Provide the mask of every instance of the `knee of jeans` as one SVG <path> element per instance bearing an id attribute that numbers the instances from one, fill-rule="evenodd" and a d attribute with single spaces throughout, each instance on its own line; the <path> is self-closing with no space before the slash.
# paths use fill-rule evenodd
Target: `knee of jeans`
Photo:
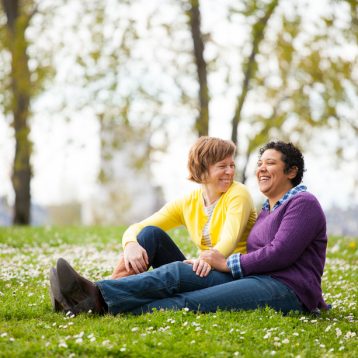
<path id="1" fill-rule="evenodd" d="M 163 230 L 158 227 L 154 226 L 148 226 L 144 228 L 143 228 L 137 237 L 137 239 L 139 243 L 144 240 L 155 237 L 156 236 L 163 233 Z"/>
<path id="2" fill-rule="evenodd" d="M 161 265 L 161 269 L 166 270 L 168 272 L 173 272 L 171 273 L 177 272 L 181 272 L 183 268 L 183 265 L 187 265 L 180 261 L 175 261 L 166 264 L 162 266 Z"/>
<path id="3" fill-rule="evenodd" d="M 171 264 L 171 270 L 175 270 L 177 272 L 181 275 L 188 272 L 188 270 L 191 271 L 192 269 L 191 265 L 185 263 L 181 261 L 176 261 L 169 264 L 170 266 Z"/>

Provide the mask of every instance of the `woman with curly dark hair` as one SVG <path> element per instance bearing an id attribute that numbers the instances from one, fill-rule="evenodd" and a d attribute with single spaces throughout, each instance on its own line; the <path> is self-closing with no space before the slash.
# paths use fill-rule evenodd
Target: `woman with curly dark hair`
<path id="1" fill-rule="evenodd" d="M 245 310 L 268 306 L 284 313 L 291 311 L 312 312 L 328 308 L 322 296 L 321 281 L 325 262 L 327 241 L 325 216 L 318 201 L 301 183 L 304 170 L 304 161 L 301 152 L 290 143 L 278 142 L 270 142 L 261 149 L 256 172 L 259 189 L 267 198 L 260 214 L 247 240 L 247 253 L 234 253 L 227 258 L 214 248 L 204 252 L 201 256 L 214 270 L 207 276 L 200 278 L 203 289 L 192 288 L 190 277 L 196 274 L 189 271 L 183 262 L 175 262 L 142 274 L 117 280 L 105 280 L 93 283 L 83 278 L 63 259 L 57 261 L 57 285 L 53 285 L 53 294 L 58 295 L 58 299 L 66 302 L 70 311 L 75 314 L 88 311 L 115 314 L 123 312 L 138 314 L 158 309 L 182 309 L 186 307 L 193 311 L 206 312 L 213 312 L 217 310 Z M 214 277 L 222 277 L 223 284 L 216 284 Z"/>

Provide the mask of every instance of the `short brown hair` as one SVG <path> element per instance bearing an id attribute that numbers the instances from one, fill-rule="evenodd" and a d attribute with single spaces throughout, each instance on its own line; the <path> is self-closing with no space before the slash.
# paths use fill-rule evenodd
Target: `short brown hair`
<path id="1" fill-rule="evenodd" d="M 230 156 L 234 156 L 236 149 L 235 144 L 231 141 L 213 137 L 203 136 L 198 138 L 198 139 L 191 148 L 189 152 L 188 161 L 188 165 L 189 175 L 188 179 L 198 183 L 203 183 L 205 179 L 208 174 L 209 166 L 221 161 Z"/>

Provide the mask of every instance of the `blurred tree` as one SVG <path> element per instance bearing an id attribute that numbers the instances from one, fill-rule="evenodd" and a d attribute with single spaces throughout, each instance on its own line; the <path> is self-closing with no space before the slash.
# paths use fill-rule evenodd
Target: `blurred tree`
<path id="1" fill-rule="evenodd" d="M 2 21 L 1 36 L 2 40 L 1 47 L 5 47 L 10 55 L 11 61 L 9 77 L 4 79 L 4 84 L 2 90 L 6 92 L 3 98 L 5 111 L 12 113 L 16 145 L 12 181 L 15 194 L 15 198 L 14 215 L 13 220 L 14 224 L 27 225 L 30 221 L 30 208 L 31 196 L 30 192 L 31 170 L 30 158 L 31 156 L 31 142 L 29 138 L 30 127 L 29 123 L 30 111 L 30 102 L 33 94 L 32 87 L 31 72 L 29 68 L 27 51 L 28 43 L 25 36 L 25 32 L 33 15 L 35 14 L 36 8 L 31 1 L 23 3 L 19 0 L 2 0 L 2 8 L 3 12 L 0 16 L 6 17 L 6 23 Z"/>
<path id="2" fill-rule="evenodd" d="M 21 7 L 21 1 L 17 0 L 2 0 L 2 6 L 6 19 L 6 32 L 2 31 L 5 36 L 5 45 L 11 56 L 11 83 L 10 87 L 11 95 L 11 102 L 8 109 L 12 112 L 16 143 L 15 156 L 14 160 L 12 181 L 15 194 L 15 202 L 13 222 L 16 224 L 27 225 L 30 221 L 30 204 L 31 200 L 30 191 L 31 169 L 30 161 L 31 151 L 31 143 L 29 137 L 30 125 L 29 127 L 30 105 L 30 101 L 32 96 L 31 75 L 28 64 L 29 59 L 26 52 L 28 44 L 25 36 L 25 32 L 28 26 L 30 20 L 36 10 L 26 5 L 26 9 Z"/>
<path id="3" fill-rule="evenodd" d="M 26 225 L 30 224 L 31 192 L 30 186 L 32 174 L 31 164 L 32 146 L 30 136 L 31 101 L 43 90 L 44 81 L 53 73 L 45 51 L 40 54 L 35 54 L 31 49 L 32 42 L 28 38 L 27 34 L 32 20 L 39 13 L 37 1 L 2 0 L 0 15 L 0 55 L 2 59 L 2 69 L 0 73 L 0 88 L 2 93 L 0 101 L 5 115 L 9 113 L 12 118 L 11 122 L 15 132 L 15 153 L 13 165 L 12 182 L 15 196 L 13 224 Z"/>
<path id="4" fill-rule="evenodd" d="M 258 19 L 254 23 L 251 29 L 251 53 L 245 61 L 243 65 L 243 83 L 241 87 L 241 93 L 238 97 L 235 113 L 232 120 L 232 129 L 231 140 L 236 144 L 238 144 L 238 127 L 241 121 L 242 111 L 250 86 L 251 79 L 254 78 L 257 70 L 257 66 L 256 57 L 259 51 L 259 47 L 264 38 L 264 34 L 269 20 L 278 4 L 278 0 L 272 0 L 266 7 L 260 8 L 256 1 L 247 1 L 247 9 L 245 9 L 244 13 L 247 17 L 253 14 L 259 13 Z M 260 15 L 262 11 L 264 15 Z"/>
<path id="5" fill-rule="evenodd" d="M 200 0 L 191 0 L 184 3 L 184 8 L 188 7 L 186 12 L 193 42 L 193 53 L 196 65 L 197 74 L 199 90 L 199 106 L 198 115 L 195 123 L 195 127 L 199 136 L 209 135 L 209 92 L 207 80 L 207 64 L 204 55 L 205 46 L 204 37 L 201 28 L 201 21 Z"/>
<path id="6" fill-rule="evenodd" d="M 130 223 L 152 213 L 161 203 L 161 195 L 152 182 L 151 169 L 151 153 L 165 150 L 168 142 L 166 131 L 170 116 L 165 108 L 181 102 L 176 93 L 172 98 L 167 82 L 172 80 L 172 75 L 167 74 L 175 68 L 173 62 L 162 60 L 170 54 L 174 59 L 175 54 L 166 50 L 167 43 L 163 40 L 163 33 L 172 30 L 167 28 L 163 14 L 158 15 L 158 9 L 149 3 L 141 15 L 135 10 L 144 3 L 140 0 L 108 2 L 88 0 L 82 2 L 70 32 L 76 37 L 86 37 L 86 45 L 75 53 L 77 67 L 81 69 L 78 76 L 73 78 L 74 82 L 81 83 L 82 102 L 78 106 L 90 104 L 99 124 L 100 152 L 99 184 L 89 206 L 91 221 L 100 224 Z M 111 210 L 102 210 L 105 206 Z M 169 36 L 166 42 L 171 42 Z"/>
<path id="7" fill-rule="evenodd" d="M 309 19 L 311 4 L 300 1 L 289 4 L 283 1 L 248 1 L 243 9 L 237 11 L 244 15 L 249 23 L 253 23 L 251 34 L 251 53 L 242 65 L 243 82 L 232 123 L 232 140 L 237 143 L 239 137 L 240 145 L 240 159 L 242 160 L 241 179 L 245 183 L 247 166 L 251 156 L 260 145 L 273 138 L 292 141 L 302 146 L 319 135 L 313 128 L 333 129 L 345 138 L 351 129 L 357 133 L 356 107 L 358 91 L 357 80 L 357 55 L 353 49 L 356 45 L 357 33 L 357 8 L 352 1 L 331 1 L 328 10 L 316 19 Z M 329 144 L 336 146 L 338 156 L 343 153 L 344 140 Z M 248 108 L 247 112 L 243 110 L 244 103 Z M 264 37 L 265 32 L 270 36 Z M 248 142 L 245 147 L 242 143 Z"/>

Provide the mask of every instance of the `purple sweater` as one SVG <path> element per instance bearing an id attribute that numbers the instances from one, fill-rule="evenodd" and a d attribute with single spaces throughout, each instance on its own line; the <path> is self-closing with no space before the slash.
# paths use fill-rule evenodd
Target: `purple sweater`
<path id="1" fill-rule="evenodd" d="M 247 240 L 247 254 L 241 254 L 240 263 L 244 276 L 259 274 L 267 274 L 289 286 L 296 294 L 307 309 L 311 311 L 317 308 L 324 309 L 328 308 L 322 297 L 321 280 L 325 262 L 327 241 L 325 216 L 317 199 L 311 193 L 303 192 L 294 196 L 272 212 L 262 210 Z"/>

